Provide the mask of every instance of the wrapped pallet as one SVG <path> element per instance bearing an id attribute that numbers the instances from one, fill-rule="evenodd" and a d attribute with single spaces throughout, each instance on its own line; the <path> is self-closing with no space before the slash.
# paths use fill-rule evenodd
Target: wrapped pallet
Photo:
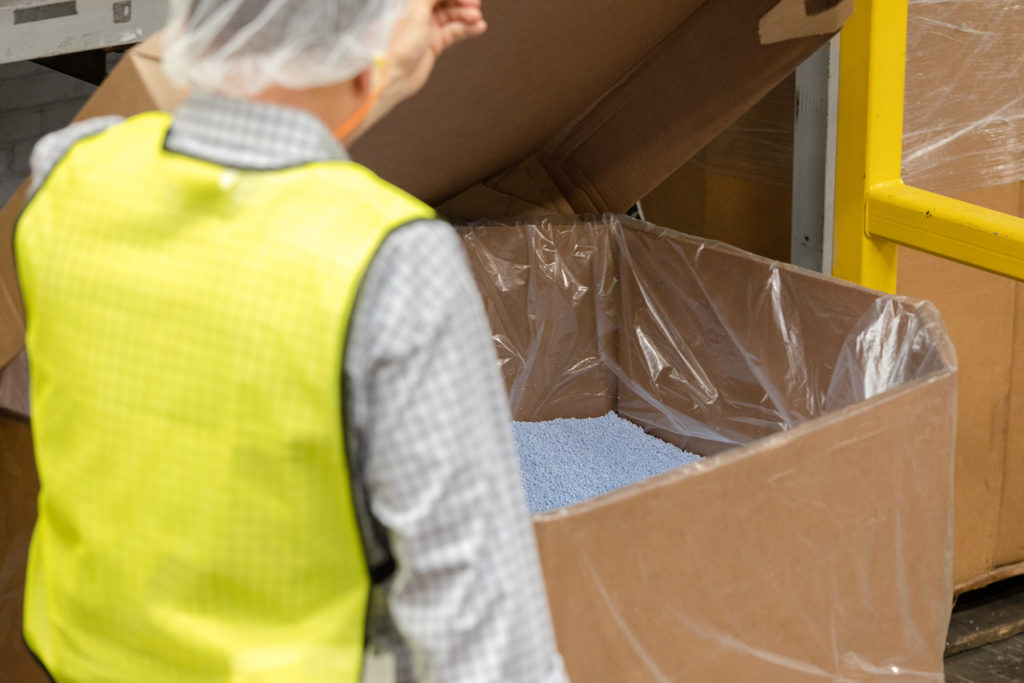
<path id="1" fill-rule="evenodd" d="M 941 312 L 959 354 L 960 367 L 956 481 L 955 583 L 958 594 L 1024 571 L 1024 284 L 902 247 L 899 251 L 898 292 L 934 302 Z M 1024 79 L 1024 3 L 1020 0 L 909 0 L 903 160 L 905 183 L 1017 216 L 1024 216 L 1024 97 L 1020 85 Z M 776 258 L 786 258 L 790 247 L 794 93 L 791 81 L 777 88 L 642 201 L 648 219 L 683 231 L 715 237 Z"/>

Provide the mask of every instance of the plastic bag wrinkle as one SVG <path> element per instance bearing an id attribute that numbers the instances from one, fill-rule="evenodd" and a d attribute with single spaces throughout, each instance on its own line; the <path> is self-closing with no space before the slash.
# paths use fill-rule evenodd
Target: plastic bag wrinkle
<path id="1" fill-rule="evenodd" d="M 944 334 L 931 305 L 899 297 L 849 296 L 840 306 L 815 292 L 815 274 L 765 260 L 741 267 L 742 252 L 721 244 L 695 239 L 631 219 L 611 217 L 559 217 L 522 225 L 477 225 L 463 228 L 468 255 L 480 281 L 515 419 L 528 421 L 564 417 L 597 417 L 610 409 L 650 430 L 675 437 L 672 443 L 691 450 L 690 442 L 700 442 L 705 456 L 748 443 L 872 397 L 943 367 L 935 341 Z"/>
<path id="2" fill-rule="evenodd" d="M 911 0 L 909 7 L 903 155 L 903 178 L 910 184 L 944 194 L 1024 180 L 1024 0 Z"/>

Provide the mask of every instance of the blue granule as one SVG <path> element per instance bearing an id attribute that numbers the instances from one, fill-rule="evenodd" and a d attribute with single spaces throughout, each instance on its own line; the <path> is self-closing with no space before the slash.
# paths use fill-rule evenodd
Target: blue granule
<path id="1" fill-rule="evenodd" d="M 602 417 L 581 419 L 558 419 L 542 422 L 513 422 L 513 431 L 528 507 L 531 513 L 540 513 L 572 505 L 682 466 L 701 460 L 700 456 L 687 452 L 646 433 L 638 426 L 611 412 Z"/>

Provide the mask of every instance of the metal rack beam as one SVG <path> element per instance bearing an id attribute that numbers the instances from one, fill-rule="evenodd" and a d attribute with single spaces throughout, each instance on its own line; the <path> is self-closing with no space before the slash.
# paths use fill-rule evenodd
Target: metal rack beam
<path id="1" fill-rule="evenodd" d="M 166 0 L 0 0 L 0 63 L 28 60 L 132 44 L 142 40 L 161 28 L 166 16 Z"/>

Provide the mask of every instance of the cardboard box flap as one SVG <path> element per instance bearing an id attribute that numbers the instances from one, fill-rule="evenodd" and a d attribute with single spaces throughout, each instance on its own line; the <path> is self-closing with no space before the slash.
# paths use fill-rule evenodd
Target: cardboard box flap
<path id="1" fill-rule="evenodd" d="M 440 61 L 426 88 L 368 133 L 353 147 L 353 156 L 396 184 L 432 203 L 451 195 L 531 155 L 608 92 L 658 44 L 708 0 L 660 0 L 646 3 L 642 12 L 634 5 L 613 0 L 518 0 L 490 1 L 486 6 L 489 28 L 487 35 L 456 47 Z"/>
<path id="2" fill-rule="evenodd" d="M 756 103 L 823 42 L 821 36 L 761 46 L 756 27 L 759 8 L 747 0 L 707 3 L 658 47 L 592 111 L 543 152 L 541 158 L 576 210 L 623 212 L 658 185 Z M 699 68 L 679 68 L 680 64 L 699 64 Z"/>
<path id="3" fill-rule="evenodd" d="M 853 3 L 840 0 L 781 0 L 775 7 L 761 18 L 759 25 L 760 42 L 767 44 L 804 36 L 823 34 L 838 31 L 853 12 Z"/>
<path id="4" fill-rule="evenodd" d="M 834 419 L 823 420 L 650 481 L 643 489 L 576 513 L 547 515 L 534 524 L 559 647 L 572 681 L 619 683 L 749 681 L 797 682 L 871 680 L 942 681 L 943 649 L 950 615 L 948 510 L 951 500 L 954 377 L 947 375 L 933 382 L 879 397 Z"/>
<path id="5" fill-rule="evenodd" d="M 174 110 L 184 98 L 185 93 L 172 85 L 166 77 L 159 62 L 159 41 L 154 38 L 134 48 L 128 56 L 124 58 L 74 118 L 75 121 L 106 115 L 118 115 L 126 117 L 155 109 Z"/>
<path id="6" fill-rule="evenodd" d="M 513 6 L 492 1 L 487 7 L 491 29 L 485 37 L 460 46 L 441 62 L 426 89 L 366 134 L 353 148 L 353 156 L 392 182 L 435 204 L 531 156 L 544 166 L 575 212 L 622 212 L 656 186 L 773 87 L 829 37 L 820 35 L 764 45 L 759 35 L 760 19 L 780 4 L 778 0 L 718 0 L 648 3 L 641 13 L 632 5 L 601 0 L 597 2 L 526 0 Z M 799 36 L 804 16 L 789 26 Z M 853 0 L 844 0 L 836 10 L 850 11 Z M 537 197 L 519 197 L 538 204 Z"/>
<path id="7" fill-rule="evenodd" d="M 24 345 L 24 316 L 13 256 L 13 229 L 22 205 L 28 180 L 15 193 L 0 211 L 0 373 Z M 0 404 L 0 408 L 8 407 Z"/>

